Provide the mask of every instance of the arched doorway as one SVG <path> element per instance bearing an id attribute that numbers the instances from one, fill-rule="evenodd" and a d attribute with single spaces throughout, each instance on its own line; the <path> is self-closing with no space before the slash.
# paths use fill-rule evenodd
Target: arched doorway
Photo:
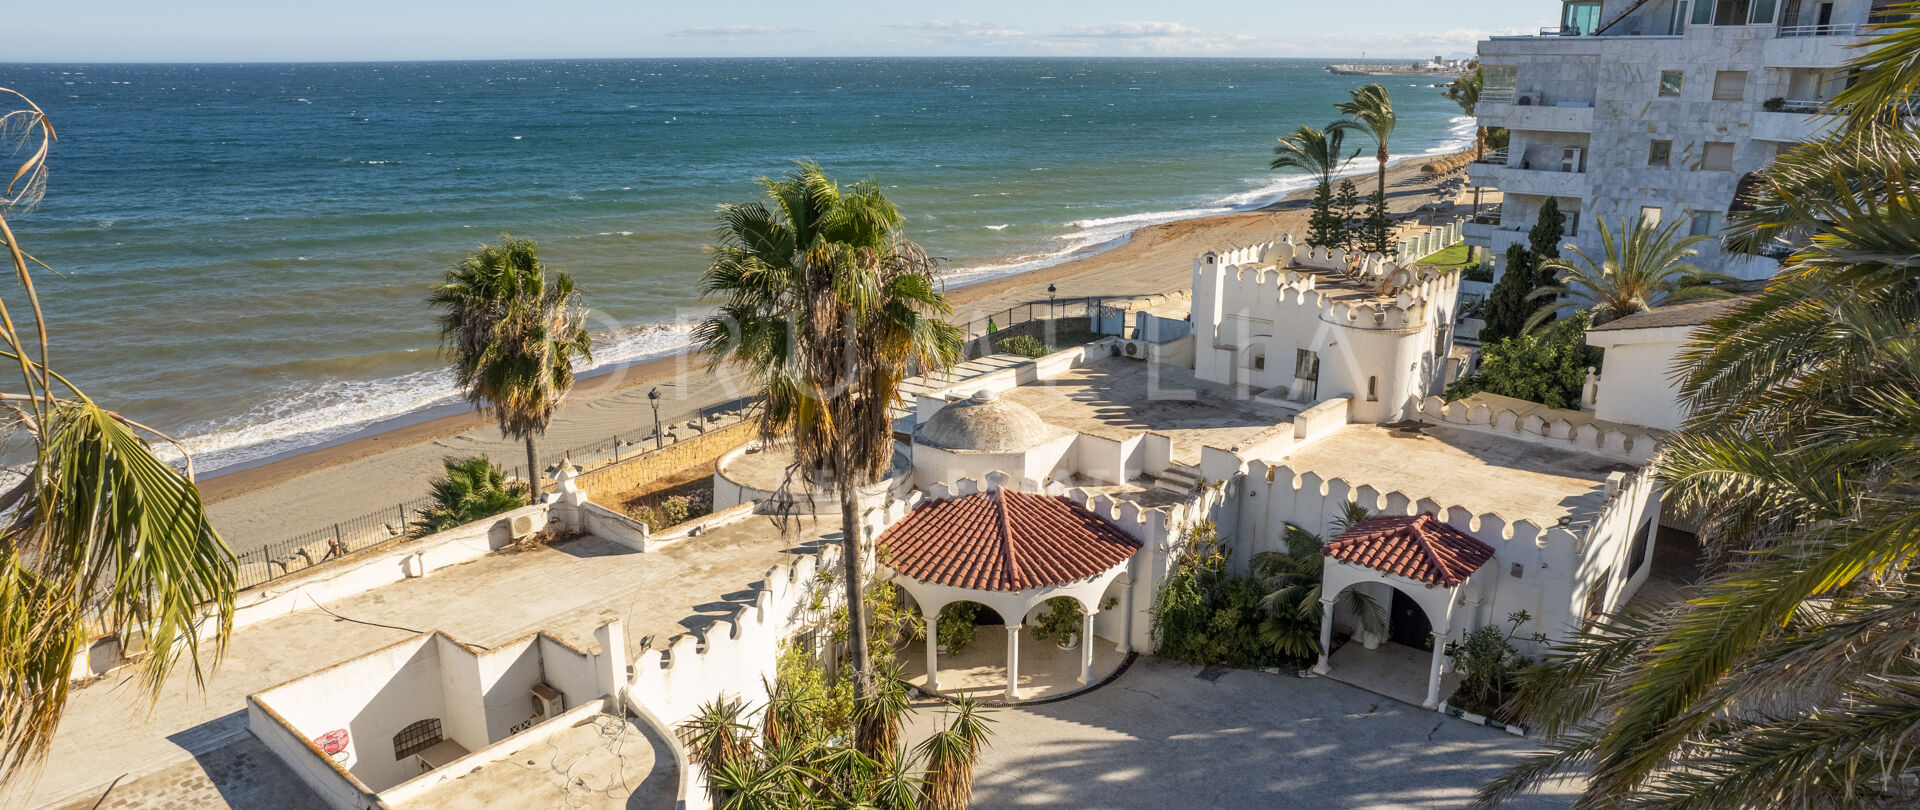
<path id="1" fill-rule="evenodd" d="M 1425 609 L 1409 595 L 1399 589 L 1390 587 L 1392 592 L 1388 608 L 1388 641 L 1430 653 L 1433 646 L 1433 625 Z"/>

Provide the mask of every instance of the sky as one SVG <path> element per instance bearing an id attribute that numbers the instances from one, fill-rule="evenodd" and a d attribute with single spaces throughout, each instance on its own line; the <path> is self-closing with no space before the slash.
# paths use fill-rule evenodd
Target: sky
<path id="1" fill-rule="evenodd" d="M 796 2 L 725 1 L 503 0 L 95 0 L 42 4 L 19 0 L 6 16 L 0 62 L 218 62 L 473 59 L 807 56 L 1109 56 L 1420 57 L 1472 53 L 1475 42 L 1490 35 L 1534 31 L 1558 17 L 1556 0 L 1188 0 L 1080 2 L 981 0 L 942 3 L 811 0 Z"/>

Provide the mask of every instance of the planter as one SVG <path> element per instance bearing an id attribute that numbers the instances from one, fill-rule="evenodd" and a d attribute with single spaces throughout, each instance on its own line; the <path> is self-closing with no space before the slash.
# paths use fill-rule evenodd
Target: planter
<path id="1" fill-rule="evenodd" d="M 1057 645 L 1061 650 L 1074 650 L 1079 644 L 1079 634 L 1077 632 L 1066 635 Z"/>

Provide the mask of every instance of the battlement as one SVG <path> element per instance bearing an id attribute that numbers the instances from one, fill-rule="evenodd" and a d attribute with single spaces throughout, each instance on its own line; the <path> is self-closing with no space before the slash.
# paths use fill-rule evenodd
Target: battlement
<path id="1" fill-rule="evenodd" d="M 1353 328 L 1395 330 L 1416 328 L 1425 324 L 1429 302 L 1452 301 L 1458 292 L 1459 274 L 1426 265 L 1397 266 L 1384 256 L 1315 247 L 1297 248 L 1286 241 L 1225 252 L 1209 252 L 1194 260 L 1194 290 L 1220 290 L 1216 303 L 1224 308 L 1233 301 L 1232 311 L 1261 312 L 1270 304 L 1277 308 L 1312 309 L 1321 321 Z"/>
<path id="2" fill-rule="evenodd" d="M 1482 403 L 1472 403 L 1470 398 L 1449 403 L 1439 397 L 1428 397 L 1417 402 L 1409 401 L 1409 410 L 1435 422 L 1531 439 L 1563 442 L 1577 450 L 1640 464 L 1651 461 L 1659 450 L 1664 436 L 1655 432 L 1599 425 L 1584 420 L 1576 422 L 1547 409 L 1545 414 L 1534 412 L 1523 413 Z"/>
<path id="3" fill-rule="evenodd" d="M 1216 489 L 1202 488 L 1187 502 L 1167 506 L 1145 507 L 1135 501 L 1107 494 L 1091 494 L 1081 487 L 1067 488 L 1057 484 L 1045 488 L 1032 478 L 1016 479 L 1010 474 L 994 470 L 981 479 L 962 478 L 950 483 L 932 484 L 917 492 L 908 501 L 908 510 L 926 500 L 943 500 L 962 497 L 980 492 L 1006 489 L 1031 494 L 1050 494 L 1062 497 L 1098 515 L 1144 543 L 1155 544 L 1164 542 L 1173 528 L 1209 513 L 1220 503 L 1223 496 Z"/>
<path id="4" fill-rule="evenodd" d="M 1577 551 L 1583 546 L 1583 539 L 1564 526 L 1544 525 L 1526 519 L 1512 520 L 1492 512 L 1476 513 L 1462 506 L 1443 504 L 1431 498 L 1414 498 L 1400 491 L 1382 491 L 1366 484 L 1355 484 L 1338 477 L 1322 476 L 1311 471 L 1297 473 L 1291 467 L 1254 460 L 1247 474 L 1250 485 L 1265 483 L 1275 489 L 1286 488 L 1299 495 L 1322 497 L 1331 504 L 1356 503 L 1374 515 L 1409 516 L 1429 512 L 1457 529 L 1482 539 L 1531 544 L 1540 549 L 1555 547 Z M 1329 507 L 1327 514 L 1338 514 Z"/>

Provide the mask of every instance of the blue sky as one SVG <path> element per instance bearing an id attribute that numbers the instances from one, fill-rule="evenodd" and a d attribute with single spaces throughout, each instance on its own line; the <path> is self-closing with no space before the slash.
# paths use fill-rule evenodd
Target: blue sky
<path id="1" fill-rule="evenodd" d="M 1090 55 L 1243 56 L 1431 56 L 1473 51 L 1473 43 L 1489 34 L 1529 31 L 1553 21 L 1560 5 L 1552 0 L 1227 0 L 1060 2 L 875 3 L 846 0 L 645 2 L 598 0 L 328 0 L 322 3 L 281 0 L 109 0 L 34 4 L 23 1 L 7 17 L 5 61 L 262 61 L 734 56 Z"/>

